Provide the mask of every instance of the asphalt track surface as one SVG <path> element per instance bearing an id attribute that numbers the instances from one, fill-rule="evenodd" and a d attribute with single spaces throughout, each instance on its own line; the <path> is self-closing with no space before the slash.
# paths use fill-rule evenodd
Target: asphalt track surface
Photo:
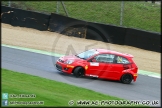
<path id="1" fill-rule="evenodd" d="M 87 78 L 76 78 L 72 75 L 70 75 L 64 74 L 56 70 L 54 64 L 58 58 L 59 57 L 55 57 L 36 53 L 21 50 L 9 48 L 7 47 L 1 46 L 2 50 L 2 54 L 1 58 L 2 62 L 2 68 L 9 69 L 11 70 L 38 76 L 49 79 L 74 85 L 77 86 L 82 87 L 96 91 L 102 93 L 122 98 L 130 100 L 148 100 L 152 101 L 155 100 L 159 100 L 159 105 L 161 105 L 161 87 L 160 80 L 162 79 L 139 75 L 137 81 L 130 84 L 123 84 L 117 81 L 113 81 L 100 79 L 96 79 L 85 77 Z"/>

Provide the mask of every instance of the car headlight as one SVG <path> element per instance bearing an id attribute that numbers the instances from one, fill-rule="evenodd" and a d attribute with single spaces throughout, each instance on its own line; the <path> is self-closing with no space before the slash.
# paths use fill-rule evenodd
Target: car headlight
<path id="1" fill-rule="evenodd" d="M 64 63 L 69 64 L 71 64 L 75 61 L 73 60 L 68 60 Z"/>

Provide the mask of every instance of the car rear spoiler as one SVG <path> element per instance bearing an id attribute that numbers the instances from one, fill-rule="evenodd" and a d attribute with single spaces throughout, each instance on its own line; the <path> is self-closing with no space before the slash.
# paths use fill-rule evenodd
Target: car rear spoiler
<path id="1" fill-rule="evenodd" d="M 125 55 L 131 58 L 134 58 L 134 56 L 130 54 L 125 53 Z"/>

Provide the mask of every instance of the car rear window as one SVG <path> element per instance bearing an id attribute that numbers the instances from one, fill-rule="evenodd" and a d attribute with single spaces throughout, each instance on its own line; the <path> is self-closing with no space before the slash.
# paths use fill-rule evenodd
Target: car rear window
<path id="1" fill-rule="evenodd" d="M 115 63 L 125 64 L 129 64 L 130 63 L 128 59 L 124 57 L 118 56 L 117 56 L 115 61 L 117 62 Z"/>

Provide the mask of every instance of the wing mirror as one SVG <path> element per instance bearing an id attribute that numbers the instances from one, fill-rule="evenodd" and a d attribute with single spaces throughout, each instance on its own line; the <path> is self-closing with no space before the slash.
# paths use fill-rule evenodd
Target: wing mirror
<path id="1" fill-rule="evenodd" d="M 95 62 L 96 62 L 96 58 L 95 60 L 94 58 L 90 61 Z"/>
<path id="2" fill-rule="evenodd" d="M 96 61 L 93 57 L 93 59 L 88 60 L 88 62 L 96 62 Z"/>

